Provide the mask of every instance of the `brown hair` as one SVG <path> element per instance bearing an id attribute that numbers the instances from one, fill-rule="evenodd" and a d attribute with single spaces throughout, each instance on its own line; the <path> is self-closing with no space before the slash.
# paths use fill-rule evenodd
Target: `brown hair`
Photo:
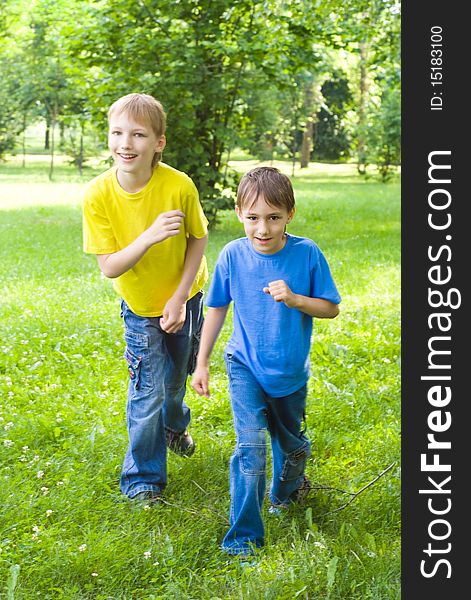
<path id="1" fill-rule="evenodd" d="M 280 208 L 285 208 L 289 213 L 293 211 L 295 206 L 295 201 L 293 189 L 290 179 L 276 168 L 272 167 L 258 167 L 246 173 L 241 179 L 238 187 L 236 205 L 241 209 L 249 203 L 251 204 L 256 201 L 259 197 L 263 198 L 267 204 Z"/>
<path id="2" fill-rule="evenodd" d="M 141 123 L 145 123 L 150 125 L 155 135 L 159 138 L 165 134 L 166 126 L 166 114 L 161 103 L 152 96 L 147 94 L 137 93 L 131 93 L 120 98 L 113 103 L 108 111 L 108 121 L 114 112 L 121 113 L 126 112 L 130 117 Z M 161 160 L 162 152 L 156 152 L 153 157 L 152 168 Z"/>

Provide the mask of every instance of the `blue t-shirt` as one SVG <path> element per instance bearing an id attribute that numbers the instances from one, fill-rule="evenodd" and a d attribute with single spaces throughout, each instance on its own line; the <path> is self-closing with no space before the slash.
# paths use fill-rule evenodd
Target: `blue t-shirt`
<path id="1" fill-rule="evenodd" d="M 284 280 L 293 292 L 306 296 L 321 298 L 337 304 L 341 301 L 327 262 L 319 247 L 310 239 L 288 235 L 285 247 L 273 254 L 263 254 L 256 251 L 246 237 L 229 242 L 222 250 L 216 264 L 205 304 L 210 307 L 223 307 L 234 301 L 233 312 L 234 330 L 225 349 L 249 368 L 265 392 L 273 397 L 281 397 L 295 392 L 307 382 L 309 375 L 309 355 L 313 318 L 297 309 L 289 308 L 282 302 L 275 302 L 271 296 L 262 291 L 271 281 Z"/>

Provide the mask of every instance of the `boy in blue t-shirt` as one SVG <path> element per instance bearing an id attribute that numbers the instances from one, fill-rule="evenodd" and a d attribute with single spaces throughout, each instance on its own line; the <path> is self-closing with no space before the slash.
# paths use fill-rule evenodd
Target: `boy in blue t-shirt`
<path id="1" fill-rule="evenodd" d="M 271 437 L 273 473 L 269 494 L 273 512 L 298 501 L 308 493 L 310 484 L 304 473 L 311 446 L 302 426 L 305 414 L 312 318 L 333 318 L 337 316 L 341 299 L 321 250 L 312 240 L 286 234 L 286 226 L 293 218 L 295 211 L 294 193 L 289 178 L 272 167 L 259 167 L 245 174 L 238 186 L 236 212 L 247 236 L 228 243 L 219 254 L 206 302 L 208 308 L 202 332 L 197 362 L 191 385 L 201 395 L 209 396 L 209 363 L 210 355 L 224 322 L 230 302 L 233 301 L 233 333 L 225 349 L 225 357 L 237 444 L 230 463 L 230 528 L 222 542 L 221 548 L 229 554 L 246 555 L 264 543 L 262 508 L 266 484 L 267 430 Z"/>

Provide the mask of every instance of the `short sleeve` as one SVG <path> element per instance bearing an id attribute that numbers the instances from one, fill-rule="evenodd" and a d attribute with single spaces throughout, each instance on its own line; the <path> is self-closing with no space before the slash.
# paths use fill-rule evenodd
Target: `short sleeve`
<path id="1" fill-rule="evenodd" d="M 83 204 L 83 251 L 87 253 L 98 254 L 108 254 L 116 252 L 118 248 L 111 224 L 107 215 L 99 192 L 89 187 L 85 192 Z"/>
<path id="2" fill-rule="evenodd" d="M 206 299 L 205 304 L 209 307 L 217 308 L 227 306 L 232 300 L 230 285 L 229 273 L 227 257 L 227 253 L 224 248 L 220 254 L 216 263 Z"/>
<path id="3" fill-rule="evenodd" d="M 341 297 L 337 289 L 336 285 L 332 276 L 330 268 L 326 259 L 321 250 L 316 245 L 311 256 L 311 297 L 320 298 L 327 300 L 335 304 L 339 304 L 341 301 Z"/>
<path id="4" fill-rule="evenodd" d="M 201 238 L 208 234 L 208 222 L 201 205 L 197 189 L 192 180 L 188 177 L 188 184 L 185 190 L 183 200 L 183 210 L 185 214 L 185 224 L 187 233 L 196 238 Z"/>

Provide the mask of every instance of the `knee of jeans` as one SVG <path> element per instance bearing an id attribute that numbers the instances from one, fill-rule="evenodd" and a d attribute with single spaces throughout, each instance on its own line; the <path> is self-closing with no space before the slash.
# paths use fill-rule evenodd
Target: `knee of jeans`
<path id="1" fill-rule="evenodd" d="M 281 479 L 284 481 L 295 479 L 303 475 L 306 465 L 307 459 L 310 455 L 310 445 L 308 441 L 306 441 L 299 448 L 287 455 L 282 470 Z"/>
<path id="2" fill-rule="evenodd" d="M 246 430 L 239 432 L 237 444 L 237 453 L 239 457 L 242 473 L 250 475 L 260 475 L 265 474 L 266 470 L 267 450 L 267 446 L 266 429 L 259 430 Z"/>

